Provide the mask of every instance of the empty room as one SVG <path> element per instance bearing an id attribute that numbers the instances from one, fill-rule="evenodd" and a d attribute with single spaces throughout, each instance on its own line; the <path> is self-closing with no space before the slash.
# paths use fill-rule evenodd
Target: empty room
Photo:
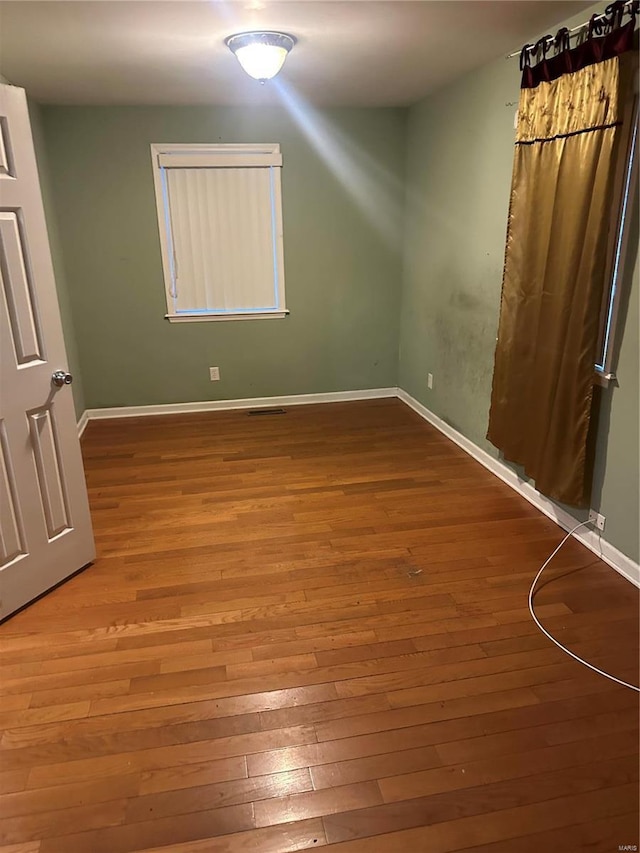
<path id="1" fill-rule="evenodd" d="M 640 360 L 638 234 L 638 1 L 517 0 L 0 0 L 0 853 L 286 853 L 330 847 L 337 853 L 613 853 L 639 850 Z"/>

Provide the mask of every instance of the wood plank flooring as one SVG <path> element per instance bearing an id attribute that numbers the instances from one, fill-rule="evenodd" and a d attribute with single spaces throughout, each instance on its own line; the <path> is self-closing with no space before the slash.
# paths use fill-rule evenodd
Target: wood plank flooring
<path id="1" fill-rule="evenodd" d="M 560 529 L 395 399 L 291 408 L 283 415 L 254 417 L 243 411 L 90 422 L 82 442 L 99 556 L 95 564 L 0 626 L 0 852 L 5 853 L 278 853 L 329 846 L 338 853 L 508 853 L 610 851 L 638 843 L 638 695 L 585 669 L 551 644 L 534 626 L 527 609 L 527 591 L 536 569 L 564 535 Z M 636 589 L 573 540 L 556 557 L 537 596 L 537 612 L 548 628 L 580 655 L 627 681 L 638 679 L 638 598 Z"/>

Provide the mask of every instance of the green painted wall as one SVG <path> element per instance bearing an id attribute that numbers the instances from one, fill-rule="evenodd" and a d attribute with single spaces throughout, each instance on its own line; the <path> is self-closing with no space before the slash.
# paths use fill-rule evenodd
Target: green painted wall
<path id="1" fill-rule="evenodd" d="M 54 212 L 51 185 L 51 173 L 42 130 L 41 106 L 29 100 L 29 113 L 47 225 L 64 336 L 68 362 L 68 368 L 74 379 L 72 387 L 76 417 L 79 418 L 86 408 L 82 375 L 80 366 L 68 283 L 63 255 L 59 237 L 58 220 Z"/>
<path id="2" fill-rule="evenodd" d="M 411 109 L 408 122 L 407 199 L 404 275 L 400 338 L 399 385 L 478 446 L 497 457 L 497 450 L 486 440 L 495 341 L 497 329 L 513 151 L 514 120 L 519 84 L 517 61 L 507 62 L 502 58 L 449 85 Z M 638 531 L 638 410 L 638 240 L 630 249 L 628 277 L 633 279 L 628 308 L 619 330 L 623 335 L 618 367 L 619 386 L 606 390 L 600 415 L 593 506 L 607 516 L 605 539 L 637 562 L 639 554 Z M 427 375 L 434 374 L 434 390 L 427 390 Z"/>
<path id="3" fill-rule="evenodd" d="M 302 131 L 284 108 L 242 107 L 44 107 L 42 114 L 55 201 L 55 211 L 63 248 L 88 407 L 121 406 L 387 387 L 396 384 L 401 273 L 401 237 L 406 110 L 348 109 L 305 114 Z M 170 324 L 163 318 L 166 311 L 149 146 L 153 142 L 280 142 L 284 159 L 283 188 L 286 292 L 290 317 L 280 320 Z M 315 141 L 350 185 L 346 185 L 314 149 Z M 221 382 L 210 383 L 208 366 L 220 366 Z"/>

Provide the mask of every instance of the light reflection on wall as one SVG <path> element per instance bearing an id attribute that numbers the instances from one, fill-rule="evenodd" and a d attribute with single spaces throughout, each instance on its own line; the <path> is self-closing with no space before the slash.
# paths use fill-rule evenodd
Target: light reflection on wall
<path id="1" fill-rule="evenodd" d="M 343 131 L 334 126 L 328 117 L 307 102 L 283 78 L 277 78 L 269 82 L 309 143 L 350 194 L 359 209 L 385 242 L 392 248 L 399 249 L 403 227 L 403 203 L 404 185 L 397 175 L 385 167 L 359 146 Z"/>

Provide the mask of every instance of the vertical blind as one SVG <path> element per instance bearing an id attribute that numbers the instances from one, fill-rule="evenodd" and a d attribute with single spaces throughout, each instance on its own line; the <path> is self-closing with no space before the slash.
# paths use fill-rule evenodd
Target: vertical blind
<path id="1" fill-rule="evenodd" d="M 274 213 L 274 167 L 242 168 L 171 168 L 165 170 L 167 186 L 173 262 L 173 294 L 176 312 L 223 312 L 273 310 L 278 308 L 278 266 L 276 260 L 276 243 L 277 231 Z"/>
<path id="2" fill-rule="evenodd" d="M 213 319 L 284 317 L 288 313 L 285 306 L 281 177 L 282 157 L 278 143 L 212 144 L 152 144 L 151 149 L 168 318 L 171 322 Z"/>

